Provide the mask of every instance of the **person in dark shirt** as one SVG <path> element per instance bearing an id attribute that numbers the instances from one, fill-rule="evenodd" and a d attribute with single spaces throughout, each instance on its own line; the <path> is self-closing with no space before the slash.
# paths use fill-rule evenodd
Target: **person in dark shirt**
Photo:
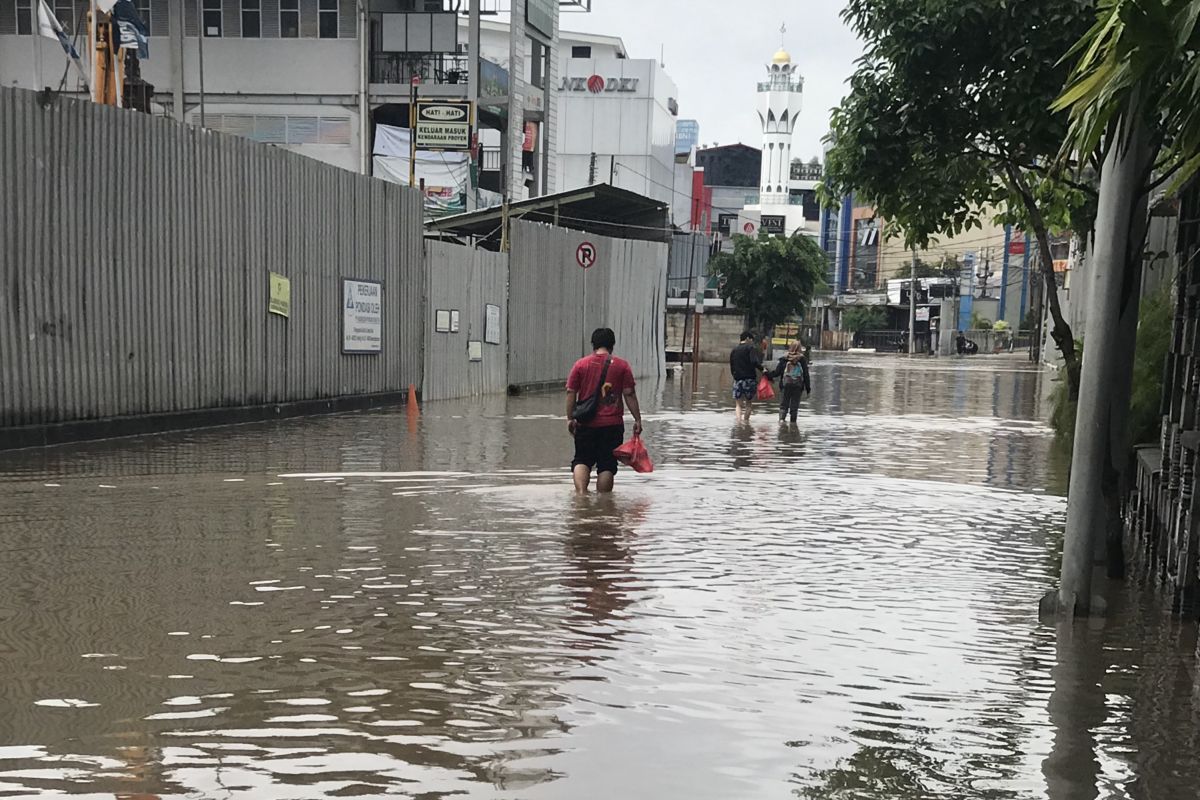
<path id="1" fill-rule="evenodd" d="M 763 372 L 762 355 L 753 333 L 749 330 L 742 332 L 740 342 L 730 353 L 730 368 L 733 380 L 733 395 L 735 402 L 737 419 L 749 421 L 752 410 L 752 404 L 757 392 L 758 375 Z"/>

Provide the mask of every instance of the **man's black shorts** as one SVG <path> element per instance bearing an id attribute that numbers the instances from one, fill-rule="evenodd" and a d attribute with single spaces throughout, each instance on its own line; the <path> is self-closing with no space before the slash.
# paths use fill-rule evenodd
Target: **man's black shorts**
<path id="1" fill-rule="evenodd" d="M 596 468 L 597 473 L 604 472 L 616 473 L 618 464 L 612 452 L 624 442 L 624 425 L 598 427 L 577 427 L 575 434 L 575 454 L 571 468 L 581 464 Z"/>

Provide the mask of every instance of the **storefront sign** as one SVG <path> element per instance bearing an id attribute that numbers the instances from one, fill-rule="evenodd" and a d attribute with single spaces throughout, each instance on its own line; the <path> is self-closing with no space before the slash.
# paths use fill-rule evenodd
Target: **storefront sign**
<path id="1" fill-rule="evenodd" d="M 343 353 L 379 353 L 382 348 L 382 284 L 378 282 L 347 279 L 343 279 Z"/>
<path id="2" fill-rule="evenodd" d="M 785 223 L 786 217 L 782 215 L 762 215 L 760 218 L 760 229 L 767 234 L 782 235 L 785 233 Z"/>
<path id="3" fill-rule="evenodd" d="M 619 92 L 632 93 L 637 91 L 640 78 L 636 77 L 605 77 L 598 75 L 594 75 L 587 77 L 564 77 L 560 87 L 560 91 L 585 92 L 596 94 L 608 92 Z"/>
<path id="4" fill-rule="evenodd" d="M 736 223 L 737 217 L 737 213 L 721 213 L 718 217 L 718 231 L 723 234 L 730 235 L 732 230 L 732 226 Z"/>
<path id="5" fill-rule="evenodd" d="M 917 308 L 915 312 L 917 322 L 930 322 L 930 309 L 926 307 L 924 308 Z"/>
<path id="6" fill-rule="evenodd" d="M 442 150 L 469 151 L 471 143 L 471 103 L 466 101 L 417 101 L 416 146 L 419 150 Z"/>

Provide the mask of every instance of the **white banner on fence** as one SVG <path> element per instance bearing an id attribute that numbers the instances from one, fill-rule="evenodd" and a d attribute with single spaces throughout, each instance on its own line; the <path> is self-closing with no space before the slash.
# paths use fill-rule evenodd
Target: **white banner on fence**
<path id="1" fill-rule="evenodd" d="M 343 279 L 343 353 L 379 353 L 382 348 L 382 284 L 378 282 L 347 279 Z"/>

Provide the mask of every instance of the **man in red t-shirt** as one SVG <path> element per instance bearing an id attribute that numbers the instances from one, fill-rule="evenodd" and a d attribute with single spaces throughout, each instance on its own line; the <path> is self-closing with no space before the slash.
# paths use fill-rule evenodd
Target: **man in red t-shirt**
<path id="1" fill-rule="evenodd" d="M 572 466 L 575 489 L 579 492 L 587 492 L 593 467 L 597 472 L 597 489 L 601 492 L 611 492 L 618 464 L 612 452 L 624 442 L 624 406 L 627 405 L 634 420 L 634 434 L 641 434 L 642 428 L 640 407 L 635 390 L 635 382 L 628 362 L 611 355 L 615 344 L 615 334 L 610 328 L 599 328 L 592 333 L 593 354 L 578 360 L 574 365 L 567 380 L 567 410 L 568 428 L 575 441 L 575 453 Z M 574 417 L 577 404 L 586 401 L 599 391 L 596 415 L 586 422 L 579 422 Z"/>

